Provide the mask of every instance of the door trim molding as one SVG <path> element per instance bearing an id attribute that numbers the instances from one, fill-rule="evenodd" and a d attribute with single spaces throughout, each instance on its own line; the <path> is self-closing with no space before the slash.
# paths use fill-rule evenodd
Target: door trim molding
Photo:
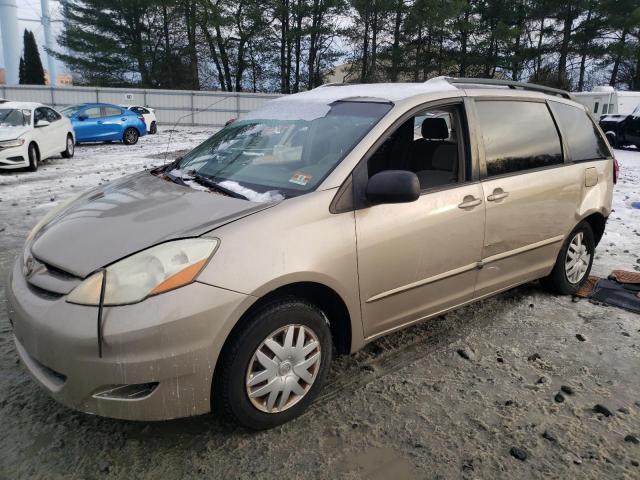
<path id="1" fill-rule="evenodd" d="M 478 264 L 478 268 L 482 268 L 484 265 L 498 261 L 515 255 L 546 246 L 555 243 L 565 240 L 563 235 L 558 236 L 552 237 L 535 243 L 504 252 L 485 258 L 480 262 Z"/>
<path id="2" fill-rule="evenodd" d="M 373 296 L 367 299 L 365 303 L 371 303 L 390 296 L 438 281 L 446 278 L 464 273 L 478 268 L 478 262 L 473 263 L 451 270 L 399 287 L 389 290 Z"/>
<path id="3" fill-rule="evenodd" d="M 488 264 L 532 250 L 563 241 L 565 236 L 560 235 L 554 237 L 488 257 L 480 261 L 451 270 L 386 291 L 377 294 L 367 299 L 364 303 L 372 303 L 385 298 L 416 288 L 467 272 L 475 269 L 479 269 Z"/>

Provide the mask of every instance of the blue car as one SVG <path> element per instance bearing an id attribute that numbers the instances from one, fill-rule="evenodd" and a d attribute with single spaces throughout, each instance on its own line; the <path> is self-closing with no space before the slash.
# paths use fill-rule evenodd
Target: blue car
<path id="1" fill-rule="evenodd" d="M 134 145 L 140 137 L 146 135 L 147 129 L 143 116 L 116 105 L 101 103 L 87 103 L 69 106 L 60 111 L 70 119 L 76 132 L 76 143 L 85 142 L 120 141 L 127 145 Z"/>

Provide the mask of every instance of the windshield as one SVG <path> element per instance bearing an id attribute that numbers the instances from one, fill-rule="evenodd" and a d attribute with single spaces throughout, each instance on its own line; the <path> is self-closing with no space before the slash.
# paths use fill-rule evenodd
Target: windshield
<path id="1" fill-rule="evenodd" d="M 196 176 L 204 177 L 251 200 L 260 201 L 298 195 L 313 190 L 364 136 L 393 106 L 388 103 L 341 101 L 333 103 L 326 116 L 312 120 L 292 119 L 262 119 L 240 120 L 227 126 L 190 152 L 169 171 L 183 179 Z"/>
<path id="2" fill-rule="evenodd" d="M 0 127 L 19 127 L 26 126 L 30 124 L 30 120 L 31 114 L 30 110 L 14 109 L 0 109 Z"/>
<path id="3" fill-rule="evenodd" d="M 76 113 L 84 107 L 81 105 L 76 105 L 74 106 L 68 106 L 61 110 L 59 112 L 70 118 L 71 117 Z"/>

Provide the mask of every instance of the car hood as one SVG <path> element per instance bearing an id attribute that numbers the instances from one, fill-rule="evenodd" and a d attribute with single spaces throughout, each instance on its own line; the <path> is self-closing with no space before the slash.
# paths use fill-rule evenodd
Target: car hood
<path id="1" fill-rule="evenodd" d="M 624 115 L 617 114 L 615 115 L 605 115 L 601 117 L 600 122 L 601 123 L 620 123 L 626 120 L 628 116 Z"/>
<path id="2" fill-rule="evenodd" d="M 230 222 L 270 207 L 276 203 L 257 203 L 193 189 L 172 183 L 147 172 L 142 172 L 89 191 L 70 204 L 64 211 L 46 224 L 36 235 L 31 245 L 31 254 L 41 261 L 72 274 L 83 278 L 97 269 L 108 265 L 124 257 L 167 240 L 198 236 Z"/>
<path id="3" fill-rule="evenodd" d="M 0 141 L 12 140 L 18 138 L 22 135 L 29 131 L 29 127 L 0 127 Z"/>

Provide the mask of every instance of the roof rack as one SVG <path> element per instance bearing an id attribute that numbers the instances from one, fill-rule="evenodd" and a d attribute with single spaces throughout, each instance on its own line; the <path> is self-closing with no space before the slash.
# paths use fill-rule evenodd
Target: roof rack
<path id="1" fill-rule="evenodd" d="M 573 99 L 570 93 L 564 90 L 524 82 L 520 82 L 509 80 L 478 78 L 467 78 L 445 77 L 445 80 L 452 84 L 487 85 L 487 86 L 506 87 L 513 89 L 520 89 L 539 92 L 562 97 L 568 99 Z"/>

